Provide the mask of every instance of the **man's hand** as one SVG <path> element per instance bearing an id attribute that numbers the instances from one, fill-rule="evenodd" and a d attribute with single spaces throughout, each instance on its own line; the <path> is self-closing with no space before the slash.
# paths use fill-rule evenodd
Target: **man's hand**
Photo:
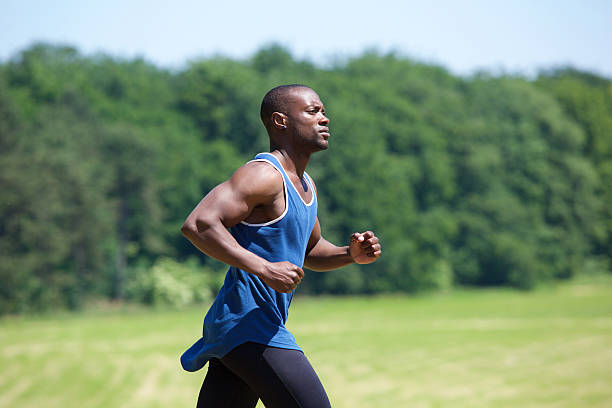
<path id="1" fill-rule="evenodd" d="M 304 276 L 304 271 L 299 267 L 287 261 L 283 261 L 284 262 L 269 263 L 265 265 L 264 270 L 260 275 L 260 278 L 269 286 L 278 292 L 284 293 L 288 293 L 295 289 Z"/>
<path id="2" fill-rule="evenodd" d="M 377 237 L 370 231 L 363 233 L 352 233 L 349 246 L 349 253 L 354 262 L 360 264 L 368 264 L 377 260 L 381 254 L 381 246 Z"/>

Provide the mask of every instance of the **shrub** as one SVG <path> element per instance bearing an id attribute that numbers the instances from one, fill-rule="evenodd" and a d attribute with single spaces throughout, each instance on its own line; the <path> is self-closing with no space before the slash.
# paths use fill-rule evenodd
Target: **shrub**
<path id="1" fill-rule="evenodd" d="M 207 267 L 203 267 L 193 258 L 183 262 L 179 262 L 167 257 L 163 257 L 157 260 L 152 267 L 133 269 L 129 275 L 126 287 L 126 299 L 158 306 L 184 307 L 194 304 L 211 302 L 219 288 L 223 274 Z"/>

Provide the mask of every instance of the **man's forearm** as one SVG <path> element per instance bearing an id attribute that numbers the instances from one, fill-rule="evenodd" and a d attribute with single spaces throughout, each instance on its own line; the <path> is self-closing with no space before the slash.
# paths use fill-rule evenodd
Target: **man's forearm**
<path id="1" fill-rule="evenodd" d="M 186 238 L 203 253 L 220 261 L 261 277 L 263 266 L 267 261 L 242 247 L 238 243 L 221 222 L 204 225 L 186 224 L 180 230 Z"/>
<path id="2" fill-rule="evenodd" d="M 306 256 L 304 266 L 309 269 L 316 271 L 327 271 L 337 269 L 355 262 L 350 255 L 348 246 L 339 247 L 329 242 L 322 237 Z"/>

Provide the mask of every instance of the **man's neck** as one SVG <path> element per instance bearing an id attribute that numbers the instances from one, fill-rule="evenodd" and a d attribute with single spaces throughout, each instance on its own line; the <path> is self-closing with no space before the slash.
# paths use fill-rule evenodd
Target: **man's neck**
<path id="1" fill-rule="evenodd" d="M 289 149 L 276 147 L 278 148 L 271 149 L 271 153 L 280 160 L 283 167 L 285 171 L 296 174 L 301 180 L 308 163 L 310 158 L 310 154 L 305 154 L 296 152 Z"/>

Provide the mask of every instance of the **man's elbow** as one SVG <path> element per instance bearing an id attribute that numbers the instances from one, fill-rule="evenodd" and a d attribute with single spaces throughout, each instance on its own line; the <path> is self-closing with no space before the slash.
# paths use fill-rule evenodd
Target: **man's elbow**
<path id="1" fill-rule="evenodd" d="M 190 219 L 188 218 L 182 226 L 181 231 L 182 235 L 189 239 L 195 236 L 198 236 L 208 229 L 213 225 L 212 221 L 208 219 Z"/>
<path id="2" fill-rule="evenodd" d="M 188 238 L 192 237 L 196 234 L 197 234 L 198 229 L 196 225 L 196 223 L 191 220 L 187 219 L 181 228 L 181 232 L 184 237 Z"/>

